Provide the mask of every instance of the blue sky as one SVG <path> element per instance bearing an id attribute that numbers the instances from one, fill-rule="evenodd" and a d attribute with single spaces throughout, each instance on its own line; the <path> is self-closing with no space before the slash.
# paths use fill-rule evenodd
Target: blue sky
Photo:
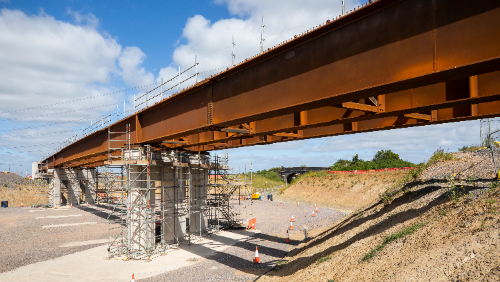
<path id="1" fill-rule="evenodd" d="M 236 44 L 236 63 L 259 52 L 261 16 L 265 15 L 265 46 L 271 46 L 339 15 L 341 11 L 341 0 L 281 0 L 149 1 L 63 1 L 28 1 L 0 0 L 0 117 L 0 170 L 25 171 L 31 171 L 31 164 L 69 142 L 82 136 L 82 129 L 96 123 L 105 115 L 112 112 L 112 122 L 116 120 L 117 105 L 119 114 L 123 115 L 124 102 L 127 115 L 132 113 L 134 95 L 140 95 L 160 81 L 174 76 L 180 67 L 185 70 L 194 63 L 194 55 L 198 56 L 200 78 L 213 74 L 231 63 L 231 38 L 234 33 Z M 391 149 L 410 161 L 423 162 L 438 147 L 455 150 L 459 147 L 479 142 L 479 121 L 459 123 L 300 141 L 229 150 L 231 165 L 236 169 L 250 166 L 250 155 L 253 155 L 253 168 L 257 170 L 278 166 L 329 166 L 339 158 L 350 158 L 358 152 L 363 159 L 370 159 L 379 149 Z M 358 6 L 362 2 L 347 0 L 346 11 Z M 175 93 L 175 88 L 168 95 Z"/>

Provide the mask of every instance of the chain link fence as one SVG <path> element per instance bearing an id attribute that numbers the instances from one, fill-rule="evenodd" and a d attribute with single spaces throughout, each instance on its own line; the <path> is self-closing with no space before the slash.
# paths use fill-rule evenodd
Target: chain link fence
<path id="1" fill-rule="evenodd" d="M 493 160 L 494 166 L 495 171 L 499 174 L 499 179 L 500 177 L 500 173 L 499 173 L 500 165 L 499 161 L 500 161 L 499 155 L 500 149 L 500 118 L 490 118 L 488 119 L 482 119 L 480 122 L 480 133 L 481 147 L 485 147 L 490 148 Z"/>

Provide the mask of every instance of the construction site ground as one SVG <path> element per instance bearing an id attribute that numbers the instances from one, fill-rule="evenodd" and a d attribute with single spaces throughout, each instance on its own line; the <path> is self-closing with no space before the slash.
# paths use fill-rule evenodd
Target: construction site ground
<path id="1" fill-rule="evenodd" d="M 25 208 L 0 209 L 0 281 L 54 281 L 70 279 L 76 281 L 129 281 L 133 272 L 137 281 L 253 281 L 342 281 L 499 281 L 500 272 L 500 186 L 489 150 L 454 153 L 453 158 L 443 159 L 426 168 L 418 177 L 402 185 L 403 174 L 342 175 L 332 176 L 325 174 L 307 175 L 299 179 L 281 195 L 275 195 L 275 201 L 248 201 L 235 211 L 244 219 L 256 217 L 256 230 L 239 230 L 225 231 L 207 237 L 191 246 L 181 245 L 180 249 L 154 259 L 150 262 L 140 261 L 106 260 L 106 243 L 108 225 L 101 208 L 83 207 L 72 209 L 49 210 Z M 294 229 L 290 233 L 291 243 L 284 243 L 292 212 L 295 218 Z M 405 188 L 384 203 L 380 196 L 385 190 L 394 191 Z M 256 245 L 259 249 L 260 264 L 253 263 Z M 316 217 L 312 217 L 313 202 L 317 202 L 319 209 Z M 308 240 L 304 236 L 304 229 L 308 230 Z M 500 150 L 495 154 L 500 160 Z"/>
<path id="2" fill-rule="evenodd" d="M 311 229 L 328 226 L 344 217 L 345 214 L 334 210 L 320 207 L 316 217 L 311 216 L 315 207 L 288 203 L 261 201 L 246 201 L 246 208 L 243 200 L 241 208 L 235 210 L 245 217 L 256 217 L 256 230 L 230 230 L 207 236 L 189 246 L 184 244 L 165 255 L 156 257 L 151 262 L 143 261 L 124 261 L 120 259 L 107 259 L 107 242 L 109 225 L 106 219 L 105 207 L 59 207 L 57 210 L 25 207 L 6 208 L 0 209 L 0 265 L 0 281 L 89 281 L 129 281 L 133 273 L 137 281 L 251 281 L 274 266 L 288 252 L 304 240 L 304 228 L 309 230 L 309 236 L 314 235 Z M 290 231 L 291 244 L 285 242 L 286 232 L 289 228 L 292 214 L 295 216 L 294 229 Z M 259 249 L 260 265 L 253 262 L 256 245 Z M 230 204 L 237 205 L 236 199 Z"/>

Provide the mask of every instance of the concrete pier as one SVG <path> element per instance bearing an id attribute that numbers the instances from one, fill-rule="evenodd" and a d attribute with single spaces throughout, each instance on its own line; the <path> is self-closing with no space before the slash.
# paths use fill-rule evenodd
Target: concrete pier
<path id="1" fill-rule="evenodd" d="M 75 206 L 84 203 L 94 204 L 96 184 L 96 174 L 94 169 L 63 168 L 54 168 L 49 172 L 52 172 L 52 176 L 49 180 L 49 200 L 52 205 L 60 206 L 62 201 L 63 206 L 72 204 Z"/>

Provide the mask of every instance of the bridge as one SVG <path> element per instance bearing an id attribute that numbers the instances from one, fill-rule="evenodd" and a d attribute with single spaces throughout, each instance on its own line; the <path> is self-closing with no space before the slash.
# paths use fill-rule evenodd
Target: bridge
<path id="1" fill-rule="evenodd" d="M 282 168 L 279 173 L 283 180 L 287 183 L 291 183 L 294 177 L 299 176 L 297 175 L 302 175 L 308 172 L 315 172 L 320 171 L 329 170 L 329 167 L 291 167 L 289 168 Z"/>
<path id="2" fill-rule="evenodd" d="M 129 142 L 138 146 L 150 145 L 159 148 L 198 152 L 330 136 L 470 120 L 500 115 L 500 1 L 486 0 L 473 3 L 465 0 L 381 0 L 373 1 L 345 15 L 327 21 L 216 75 L 210 77 L 168 98 L 70 144 L 43 161 L 42 170 L 55 167 L 94 167 L 104 165 L 108 157 L 108 139 L 115 141 L 113 145 L 124 147 L 126 127 L 130 128 Z M 124 133 L 108 137 L 108 131 Z"/>
<path id="3" fill-rule="evenodd" d="M 241 216 L 230 208 L 229 200 L 237 188 L 227 176 L 227 163 L 216 156 L 211 160 L 208 151 L 314 138 L 487 118 L 500 115 L 500 0 L 469 1 L 463 0 L 377 0 L 358 8 L 344 16 L 334 18 L 196 84 L 66 146 L 36 166 L 50 177 L 49 204 L 57 207 L 63 196 L 74 204 L 106 202 L 110 219 L 116 218 L 121 230 L 109 245 L 108 255 L 148 259 L 164 250 L 166 246 L 197 236 L 211 228 L 220 228 L 221 219 L 229 225 L 242 224 Z M 103 166 L 107 169 L 99 172 L 94 168 Z M 158 245 L 157 226 L 162 244 Z"/>

